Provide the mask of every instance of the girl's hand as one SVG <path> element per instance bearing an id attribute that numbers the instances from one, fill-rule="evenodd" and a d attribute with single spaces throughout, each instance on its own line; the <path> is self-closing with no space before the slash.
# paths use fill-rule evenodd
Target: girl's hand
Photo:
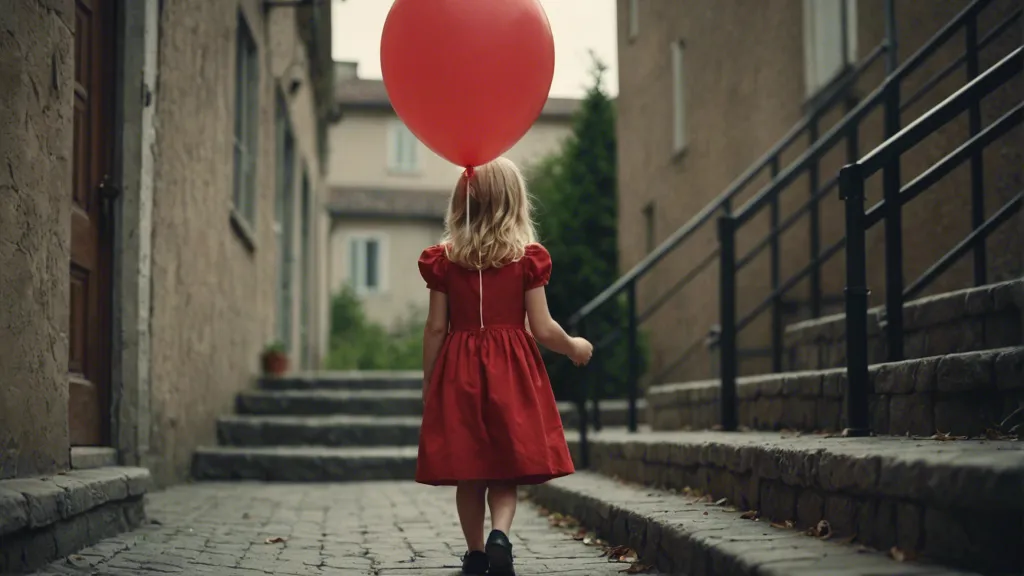
<path id="1" fill-rule="evenodd" d="M 593 351 L 593 347 L 591 343 L 585 339 L 580 337 L 575 337 L 571 340 L 573 349 L 569 356 L 572 362 L 577 366 L 584 366 L 590 361 Z"/>

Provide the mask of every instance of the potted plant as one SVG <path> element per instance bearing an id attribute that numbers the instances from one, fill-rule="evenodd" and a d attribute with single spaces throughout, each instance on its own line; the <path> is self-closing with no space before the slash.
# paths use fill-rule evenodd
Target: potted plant
<path id="1" fill-rule="evenodd" d="M 262 368 L 265 375 L 272 376 L 280 376 L 287 372 L 289 361 L 284 343 L 279 341 L 275 341 L 265 347 L 261 356 Z"/>

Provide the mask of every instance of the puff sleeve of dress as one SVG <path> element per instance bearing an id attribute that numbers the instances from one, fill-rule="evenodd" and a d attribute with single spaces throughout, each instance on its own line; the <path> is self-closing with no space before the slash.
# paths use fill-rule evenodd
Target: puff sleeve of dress
<path id="1" fill-rule="evenodd" d="M 547 285 L 550 279 L 552 268 L 552 261 L 549 253 L 541 244 L 532 244 L 527 247 L 525 255 L 523 259 L 525 266 L 525 289 L 529 290 Z"/>
<path id="2" fill-rule="evenodd" d="M 427 248 L 422 252 L 418 261 L 419 272 L 426 283 L 428 289 L 440 292 L 447 293 L 446 280 L 446 273 L 448 264 L 448 260 L 443 246 L 438 245 Z"/>

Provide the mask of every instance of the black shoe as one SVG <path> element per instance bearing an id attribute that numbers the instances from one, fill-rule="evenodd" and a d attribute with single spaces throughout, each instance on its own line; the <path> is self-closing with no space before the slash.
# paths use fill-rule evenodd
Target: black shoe
<path id="1" fill-rule="evenodd" d="M 489 536 L 485 547 L 486 555 L 490 565 L 490 570 L 489 574 L 492 576 L 516 576 L 513 565 L 512 546 L 506 534 L 498 530 L 492 530 Z"/>
<path id="2" fill-rule="evenodd" d="M 465 575 L 481 576 L 487 573 L 489 566 L 487 554 L 480 551 L 472 551 L 466 553 L 463 557 L 462 573 Z"/>

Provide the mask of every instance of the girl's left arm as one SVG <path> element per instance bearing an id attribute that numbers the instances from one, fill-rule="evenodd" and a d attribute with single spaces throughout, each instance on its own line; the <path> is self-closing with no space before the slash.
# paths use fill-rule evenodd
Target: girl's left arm
<path id="1" fill-rule="evenodd" d="M 423 350 L 423 356 L 422 360 L 424 372 L 423 396 L 425 400 L 434 366 L 448 332 L 448 303 L 447 294 L 431 289 L 430 294 L 428 314 L 424 329 Z"/>

